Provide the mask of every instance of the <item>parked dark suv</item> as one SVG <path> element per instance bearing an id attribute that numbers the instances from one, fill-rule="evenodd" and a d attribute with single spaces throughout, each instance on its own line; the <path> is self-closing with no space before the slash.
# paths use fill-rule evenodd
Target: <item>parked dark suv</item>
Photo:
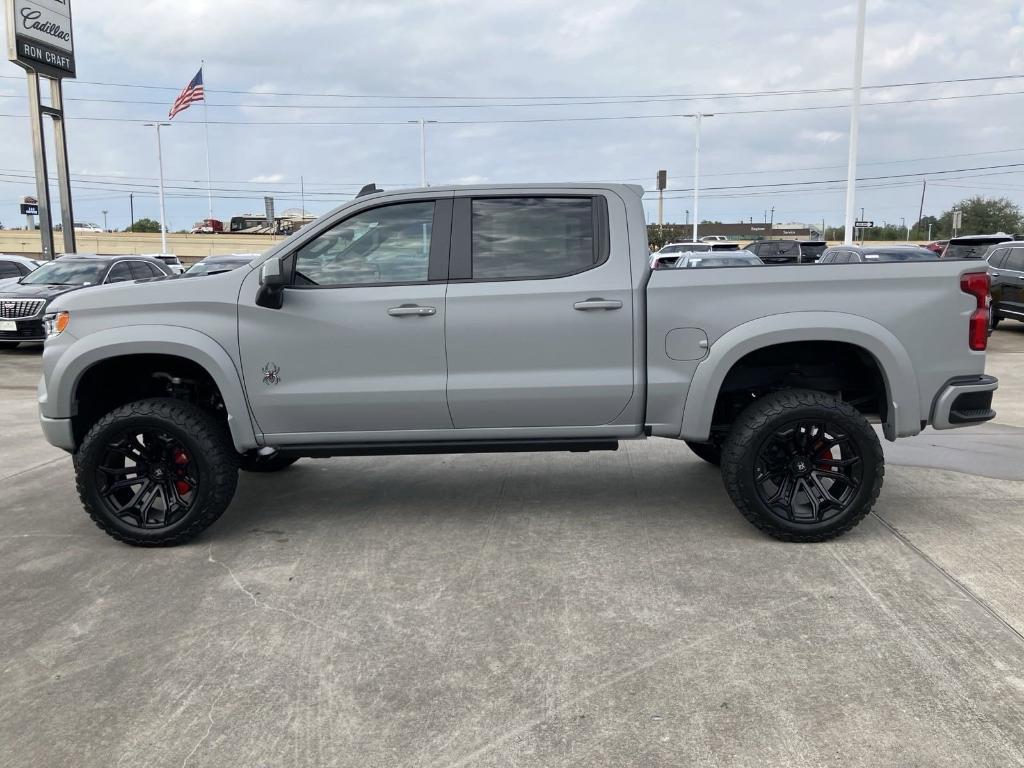
<path id="1" fill-rule="evenodd" d="M 1019 236 L 1002 233 L 984 235 L 972 235 L 953 238 L 949 240 L 942 253 L 942 259 L 985 259 L 991 246 L 1023 239 Z"/>
<path id="2" fill-rule="evenodd" d="M 784 264 L 813 263 L 817 261 L 827 248 L 827 243 L 823 241 L 771 240 L 764 240 L 745 245 L 745 250 L 752 252 L 767 264 Z"/>
<path id="3" fill-rule="evenodd" d="M 170 269 L 157 259 L 139 256 L 106 256 L 67 254 L 34 270 L 14 283 L 4 285 L 0 290 L 0 348 L 12 348 L 23 342 L 36 342 L 45 340 L 43 317 L 47 306 L 57 296 L 92 285 L 137 280 L 150 280 L 172 274 Z"/>
<path id="4" fill-rule="evenodd" d="M 991 249 L 988 257 L 991 285 L 992 305 L 990 315 L 992 328 L 996 327 L 1003 318 L 1012 319 L 1024 322 L 1024 242 L 1005 242 L 999 247 Z"/>

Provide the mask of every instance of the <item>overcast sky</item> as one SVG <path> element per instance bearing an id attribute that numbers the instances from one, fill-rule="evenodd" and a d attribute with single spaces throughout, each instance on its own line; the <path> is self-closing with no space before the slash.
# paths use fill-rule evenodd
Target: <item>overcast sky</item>
<path id="1" fill-rule="evenodd" d="M 668 169 L 669 188 L 665 220 L 681 222 L 692 205 L 693 119 L 681 117 L 552 122 L 492 122 L 531 119 L 676 115 L 695 111 L 714 112 L 702 131 L 702 220 L 761 220 L 773 205 L 775 222 L 842 222 L 844 196 L 839 184 L 798 185 L 845 178 L 850 92 L 680 100 L 685 96 L 849 87 L 851 80 L 856 5 L 851 2 L 806 1 L 642 2 L 626 0 L 435 0 L 431 2 L 308 0 L 93 0 L 73 3 L 78 79 L 66 85 L 76 219 L 101 223 L 106 208 L 110 227 L 128 226 L 128 191 L 135 190 L 135 215 L 157 218 L 155 138 L 138 120 L 166 119 L 168 106 L 205 59 L 215 216 L 262 210 L 262 195 L 274 194 L 278 210 L 299 205 L 299 177 L 305 177 L 306 208 L 318 214 L 350 197 L 361 184 L 373 181 L 386 188 L 419 184 L 419 128 L 405 122 L 421 117 L 440 122 L 428 126 L 429 183 L 556 181 L 627 181 L 653 188 L 657 169 Z M 923 172 L 930 173 L 924 213 L 937 214 L 969 194 L 1003 195 L 1024 203 L 1024 6 L 1018 1 L 868 0 L 864 85 L 1021 75 L 1009 79 L 865 90 L 866 103 L 1007 92 L 1011 95 L 864 106 L 862 115 L 859 176 L 893 178 L 864 181 L 856 202 L 875 221 L 916 220 Z M 18 197 L 35 192 L 24 74 L 12 63 L 0 64 L 0 223 L 19 227 Z M 203 108 L 193 105 L 163 135 L 169 226 L 180 230 L 206 215 Z M 839 105 L 839 109 L 751 112 Z"/>

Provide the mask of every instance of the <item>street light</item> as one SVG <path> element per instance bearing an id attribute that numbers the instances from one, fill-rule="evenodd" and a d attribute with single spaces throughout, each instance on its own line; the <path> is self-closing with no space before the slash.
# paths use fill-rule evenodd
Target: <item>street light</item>
<path id="1" fill-rule="evenodd" d="M 426 120 L 420 117 L 419 119 L 407 121 L 413 124 L 419 124 L 420 128 L 421 148 L 421 186 L 425 187 L 429 186 L 427 182 L 426 159 L 426 142 L 425 125 L 428 123 L 437 123 L 437 120 Z"/>
<path id="2" fill-rule="evenodd" d="M 714 113 L 706 113 L 696 112 L 682 115 L 685 117 L 691 117 L 695 118 L 695 143 L 694 166 L 693 211 L 694 212 L 693 219 L 692 242 L 698 242 L 699 212 L 699 170 L 700 148 L 701 122 L 704 117 L 713 117 Z"/>
<path id="3" fill-rule="evenodd" d="M 160 127 L 169 127 L 171 123 L 145 123 L 142 127 L 155 127 L 157 143 L 157 153 L 159 177 L 159 194 L 160 216 L 161 238 L 161 253 L 167 253 L 166 224 L 164 192 L 164 183 L 162 163 L 162 153 L 160 131 Z"/>
<path id="4" fill-rule="evenodd" d="M 858 11 L 854 61 L 854 75 L 853 98 L 851 107 L 847 185 L 846 196 L 844 243 L 848 245 L 853 244 L 854 229 L 855 184 L 857 165 L 859 118 L 863 64 L 864 37 L 866 10 L 866 0 L 858 0 Z"/>

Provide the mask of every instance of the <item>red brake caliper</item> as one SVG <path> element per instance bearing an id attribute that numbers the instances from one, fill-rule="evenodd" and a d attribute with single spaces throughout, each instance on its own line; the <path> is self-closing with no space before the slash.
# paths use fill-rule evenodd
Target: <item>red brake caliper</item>
<path id="1" fill-rule="evenodd" d="M 187 473 L 186 469 L 190 460 L 188 454 L 182 449 L 178 448 L 173 451 L 173 462 L 175 467 L 176 481 L 176 489 L 180 495 L 184 495 L 188 493 L 192 490 L 192 486 L 185 478 Z"/>

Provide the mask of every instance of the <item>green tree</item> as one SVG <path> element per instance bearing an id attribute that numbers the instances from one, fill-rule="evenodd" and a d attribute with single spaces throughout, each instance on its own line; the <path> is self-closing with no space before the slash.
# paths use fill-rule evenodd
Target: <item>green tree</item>
<path id="1" fill-rule="evenodd" d="M 142 218 L 135 221 L 133 225 L 125 229 L 126 232 L 149 233 L 159 233 L 161 229 L 160 223 L 149 218 Z"/>
<path id="2" fill-rule="evenodd" d="M 982 196 L 974 196 L 961 201 L 942 214 L 939 220 L 941 230 L 946 237 L 952 234 L 952 226 L 953 210 L 962 211 L 962 222 L 957 234 L 963 235 L 984 234 L 997 232 L 1016 233 L 1024 229 L 1024 218 L 1019 207 L 1008 198 L 989 198 Z"/>

